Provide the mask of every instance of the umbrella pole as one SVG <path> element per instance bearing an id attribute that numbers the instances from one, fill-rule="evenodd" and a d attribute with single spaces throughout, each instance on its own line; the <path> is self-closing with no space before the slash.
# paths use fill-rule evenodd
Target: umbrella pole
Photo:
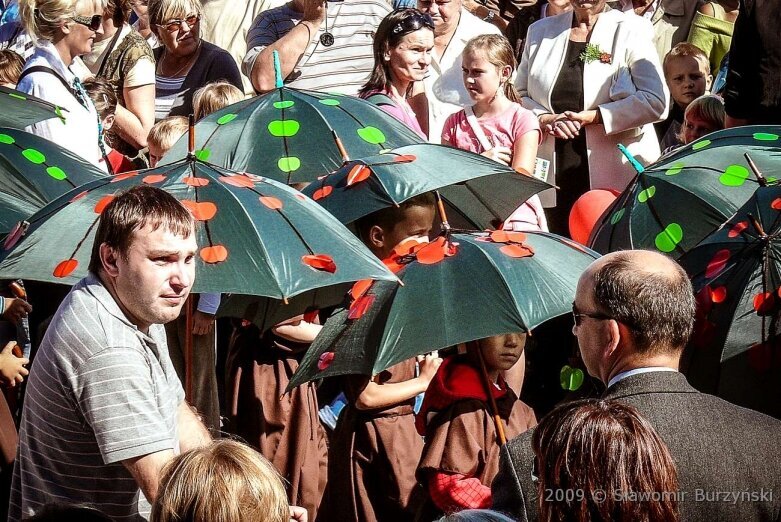
<path id="1" fill-rule="evenodd" d="M 743 155 L 756 178 L 760 186 L 765 187 L 768 185 L 767 179 L 766 179 L 752 159 L 747 152 Z"/>
<path id="2" fill-rule="evenodd" d="M 481 366 L 481 376 L 488 396 L 490 412 L 493 418 L 497 433 L 497 436 L 501 446 L 505 445 L 507 441 L 503 422 L 500 416 L 496 402 L 492 392 L 492 384 L 489 379 L 484 359 L 479 347 L 476 350 Z"/>
<path id="3" fill-rule="evenodd" d="M 184 351 L 185 373 L 185 397 L 188 402 L 192 402 L 192 372 L 193 338 L 193 310 L 192 297 L 188 296 L 185 305 L 185 322 Z"/>
<path id="4" fill-rule="evenodd" d="M 443 232 L 448 235 L 451 229 L 450 225 L 448 221 L 443 201 L 440 194 L 438 190 L 434 191 L 437 207 L 441 222 L 441 227 Z"/>

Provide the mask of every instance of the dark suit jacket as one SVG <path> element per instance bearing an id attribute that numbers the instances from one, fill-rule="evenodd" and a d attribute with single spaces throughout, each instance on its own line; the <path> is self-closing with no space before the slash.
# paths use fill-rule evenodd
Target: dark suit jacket
<path id="1" fill-rule="evenodd" d="M 631 376 L 615 384 L 605 392 L 604 398 L 617 400 L 635 407 L 648 419 L 668 446 L 677 466 L 680 490 L 684 494 L 679 506 L 683 521 L 777 521 L 781 519 L 781 421 L 732 404 L 714 396 L 701 393 L 690 386 L 683 375 L 677 372 L 652 372 Z M 493 507 L 521 521 L 539 520 L 536 485 L 531 478 L 533 456 L 530 430 L 510 441 L 501 451 L 499 472 L 492 483 Z M 739 502 L 723 501 L 700 501 L 704 495 L 714 495 L 721 492 L 735 492 L 744 498 Z M 756 501 L 747 500 L 753 492 Z"/>

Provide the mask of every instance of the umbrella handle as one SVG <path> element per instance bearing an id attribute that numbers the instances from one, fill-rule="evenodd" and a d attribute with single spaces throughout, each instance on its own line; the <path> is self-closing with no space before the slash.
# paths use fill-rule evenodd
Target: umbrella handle
<path id="1" fill-rule="evenodd" d="M 497 436 L 501 446 L 504 446 L 507 442 L 503 421 L 500 416 L 496 402 L 492 392 L 491 385 L 482 353 L 478 347 L 474 350 L 476 350 L 481 367 L 481 375 L 489 401 L 489 405 L 497 433 Z"/>
<path id="2" fill-rule="evenodd" d="M 446 234 L 450 232 L 451 228 L 449 223 L 447 217 L 443 201 L 440 194 L 438 190 L 434 191 L 437 206 L 440 217 L 442 231 L 446 233 Z"/>
<path id="3" fill-rule="evenodd" d="M 632 166 L 638 174 L 643 173 L 645 169 L 642 164 L 641 165 L 622 143 L 617 145 L 621 152 L 627 159 Z"/>
<path id="4" fill-rule="evenodd" d="M 273 56 L 273 64 L 275 76 L 275 88 L 282 88 L 284 86 L 281 71 L 281 67 L 278 50 L 274 50 L 272 54 Z"/>

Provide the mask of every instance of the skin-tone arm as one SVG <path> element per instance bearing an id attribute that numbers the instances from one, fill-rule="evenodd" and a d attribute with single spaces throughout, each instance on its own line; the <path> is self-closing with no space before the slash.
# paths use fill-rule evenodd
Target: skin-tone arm
<path id="1" fill-rule="evenodd" d="M 475 16 L 484 21 L 491 11 L 487 6 L 485 6 L 474 0 L 462 0 L 462 6 Z M 503 32 L 505 31 L 509 22 L 496 13 L 490 22 Z"/>
<path id="2" fill-rule="evenodd" d="M 210 434 L 202 422 L 187 403 L 183 400 L 178 409 L 178 429 L 180 449 L 182 452 L 207 445 L 212 441 Z"/>
<path id="3" fill-rule="evenodd" d="M 512 167 L 517 170 L 521 170 L 530 175 L 534 170 L 539 140 L 539 134 L 535 131 L 524 133 L 513 145 Z"/>
<path id="4" fill-rule="evenodd" d="M 361 393 L 355 403 L 356 408 L 360 410 L 367 410 L 391 407 L 414 397 L 421 393 L 425 392 L 441 363 L 443 359 L 427 354 L 424 358 L 418 358 L 420 373 L 418 377 L 403 382 L 380 384 L 371 380 Z"/>
<path id="5" fill-rule="evenodd" d="M 255 89 L 261 93 L 267 92 L 275 88 L 275 76 L 273 64 L 273 51 L 278 50 L 282 77 L 286 78 L 291 73 L 325 18 L 326 14 L 325 2 L 321 0 L 296 0 L 295 5 L 297 9 L 303 8 L 303 19 L 284 36 L 261 51 L 254 62 L 250 75 L 250 79 Z"/>
<path id="6" fill-rule="evenodd" d="M 163 467 L 174 457 L 174 453 L 171 449 L 162 451 L 122 461 L 122 464 L 126 467 L 133 477 L 146 498 L 151 504 L 155 502 L 157 496 L 159 481 Z"/>
<path id="7" fill-rule="evenodd" d="M 141 86 L 122 89 L 125 106 L 117 105 L 113 129 L 123 140 L 135 147 L 140 149 L 147 146 L 147 136 L 154 122 L 155 84 Z"/>

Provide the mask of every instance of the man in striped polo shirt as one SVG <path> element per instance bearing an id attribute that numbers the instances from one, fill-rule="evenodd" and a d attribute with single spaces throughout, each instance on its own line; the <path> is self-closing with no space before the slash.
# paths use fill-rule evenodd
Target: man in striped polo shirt
<path id="1" fill-rule="evenodd" d="M 147 519 L 156 495 L 160 470 L 176 453 L 208 443 L 211 438 L 201 422 L 184 401 L 183 391 L 169 358 L 162 324 L 176 319 L 194 283 L 194 259 L 197 248 L 192 215 L 173 197 L 160 189 L 144 186 L 132 189 L 115 198 L 102 212 L 93 247 L 88 275 L 73 287 L 51 322 L 32 367 L 19 434 L 19 449 L 14 471 L 9 519 L 14 521 L 31 516 L 47 504 L 86 504 L 99 509 L 116 521 Z"/>
<path id="2" fill-rule="evenodd" d="M 299 89 L 355 95 L 367 80 L 374 66 L 373 47 L 374 34 L 380 22 L 391 10 L 390 3 L 385 0 L 342 0 L 327 2 L 323 0 L 292 0 L 282 6 L 262 12 L 255 20 L 247 35 L 247 53 L 243 59 L 242 69 L 252 82 L 254 88 L 260 92 L 266 92 L 275 88 L 275 75 L 272 57 L 274 49 L 279 52 L 281 71 L 286 85 Z"/>

